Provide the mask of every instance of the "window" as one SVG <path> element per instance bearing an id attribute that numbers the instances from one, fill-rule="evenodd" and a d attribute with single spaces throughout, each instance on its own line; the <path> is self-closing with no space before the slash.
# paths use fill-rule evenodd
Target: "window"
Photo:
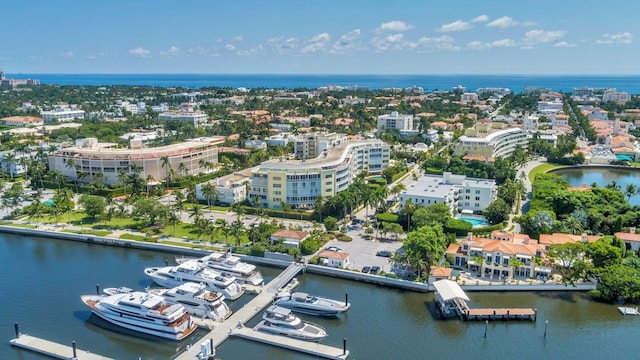
<path id="1" fill-rule="evenodd" d="M 277 176 L 279 177 L 273 177 L 273 180 L 276 181 L 280 181 L 281 179 L 281 177 Z"/>
<path id="2" fill-rule="evenodd" d="M 281 191 L 274 191 L 274 193 L 273 191 L 274 195 L 281 195 Z"/>
<path id="3" fill-rule="evenodd" d="M 480 194 L 480 190 L 476 190 L 475 192 L 476 194 Z"/>
<path id="4" fill-rule="evenodd" d="M 475 203 L 475 207 L 478 208 L 480 207 L 480 204 L 479 203 Z"/>
<path id="5" fill-rule="evenodd" d="M 480 200 L 480 197 L 475 197 L 475 200 L 478 201 Z"/>
<path id="6" fill-rule="evenodd" d="M 281 188 L 282 187 L 281 184 L 273 184 L 273 187 L 276 188 Z"/>

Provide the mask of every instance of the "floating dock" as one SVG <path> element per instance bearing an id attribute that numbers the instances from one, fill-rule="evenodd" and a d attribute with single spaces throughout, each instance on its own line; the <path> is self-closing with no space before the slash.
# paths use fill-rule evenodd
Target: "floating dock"
<path id="1" fill-rule="evenodd" d="M 309 354 L 313 356 L 329 359 L 343 360 L 348 358 L 349 352 L 346 347 L 340 348 L 325 345 L 315 342 L 305 341 L 284 336 L 271 334 L 244 327 L 233 329 L 231 335 L 263 343 Z"/>
<path id="2" fill-rule="evenodd" d="M 72 346 L 68 346 L 40 338 L 25 334 L 20 334 L 17 338 L 10 340 L 11 345 L 35 352 L 55 359 L 82 360 L 113 360 L 113 359 L 75 348 L 75 342 Z"/>
<path id="3" fill-rule="evenodd" d="M 637 316 L 640 315 L 640 311 L 639 313 L 637 306 L 636 308 L 626 307 L 618 307 L 618 310 L 624 315 L 633 315 Z"/>
<path id="4" fill-rule="evenodd" d="M 229 318 L 222 322 L 201 322 L 200 326 L 208 327 L 211 331 L 202 338 L 197 340 L 198 343 L 207 342 L 212 344 L 215 349 L 231 335 L 268 344 L 311 354 L 330 359 L 346 359 L 349 353 L 344 349 L 293 339 L 287 337 L 261 333 L 244 327 L 246 323 L 272 303 L 275 297 L 283 288 L 287 289 L 286 284 L 290 281 L 300 272 L 304 270 L 304 264 L 294 263 L 261 289 L 256 289 L 257 295 L 240 309 L 233 313 Z M 177 356 L 174 360 L 191 360 L 200 358 L 200 349 L 192 345 L 189 349 Z"/>

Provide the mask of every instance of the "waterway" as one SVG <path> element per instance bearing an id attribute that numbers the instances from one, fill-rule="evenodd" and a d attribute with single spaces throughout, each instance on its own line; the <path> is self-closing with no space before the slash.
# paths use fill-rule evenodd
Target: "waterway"
<path id="1" fill-rule="evenodd" d="M 594 168 L 586 167 L 584 168 L 579 168 L 561 169 L 553 171 L 553 173 L 562 177 L 573 186 L 578 187 L 585 185 L 589 186 L 595 182 L 599 187 L 603 187 L 613 181 L 624 191 L 627 184 L 640 185 L 640 170 L 617 168 Z M 629 199 L 630 205 L 640 205 L 640 194 L 636 194 Z"/>
<path id="2" fill-rule="evenodd" d="M 530 359 L 551 358 L 574 359 L 636 359 L 640 348 L 637 338 L 640 317 L 622 316 L 614 305 L 591 302 L 585 294 L 573 292 L 468 293 L 473 307 L 530 307 L 539 309 L 538 322 L 524 321 L 497 322 L 488 324 L 486 339 L 484 323 L 439 319 L 433 301 L 433 295 L 410 292 L 309 274 L 299 276 L 301 284 L 298 290 L 340 299 L 348 292 L 352 307 L 346 315 L 336 319 L 305 318 L 325 326 L 330 336 L 323 343 L 340 347 L 345 337 L 353 359 L 458 359 L 475 358 Z M 45 357 L 9 347 L 8 340 L 14 336 L 13 324 L 18 321 L 22 332 L 67 344 L 75 340 L 80 348 L 117 359 L 168 359 L 189 344 L 197 345 L 197 335 L 179 343 L 142 337 L 105 328 L 106 324 L 95 319 L 79 298 L 80 294 L 96 292 L 95 287 L 126 286 L 141 289 L 151 284 L 142 272 L 145 267 L 163 265 L 168 254 L 40 238 L 0 234 L 0 315 L 0 333 L 3 339 L 0 348 L 0 359 L 41 360 Z M 305 355 L 240 339 L 230 339 L 218 349 L 218 357 L 226 359 L 311 359 Z M 262 268 L 267 281 L 275 276 L 278 269 Z M 238 302 L 230 302 L 235 309 L 252 296 L 246 295 Z M 545 321 L 549 322 L 545 338 Z M 250 324 L 258 322 L 256 317 Z"/>

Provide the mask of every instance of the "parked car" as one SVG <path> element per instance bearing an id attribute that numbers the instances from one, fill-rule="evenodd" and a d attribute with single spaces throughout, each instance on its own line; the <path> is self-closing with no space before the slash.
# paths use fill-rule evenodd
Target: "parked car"
<path id="1" fill-rule="evenodd" d="M 326 248 L 326 250 L 331 251 L 338 252 L 342 252 L 342 249 L 338 247 L 334 246 L 330 246 Z"/>
<path id="2" fill-rule="evenodd" d="M 388 250 L 380 250 L 376 252 L 376 256 L 385 257 L 390 257 L 392 256 L 392 252 Z"/>
<path id="3" fill-rule="evenodd" d="M 370 274 L 374 274 L 374 275 L 378 273 L 380 271 L 380 267 L 378 266 L 372 266 L 370 270 Z"/>
<path id="4" fill-rule="evenodd" d="M 370 267 L 368 266 L 364 266 L 361 271 L 363 273 L 369 273 L 370 269 Z"/>

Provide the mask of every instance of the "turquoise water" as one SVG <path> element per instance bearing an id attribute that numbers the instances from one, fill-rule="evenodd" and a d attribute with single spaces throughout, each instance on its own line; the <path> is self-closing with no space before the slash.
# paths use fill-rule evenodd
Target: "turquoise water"
<path id="1" fill-rule="evenodd" d="M 486 220 L 482 219 L 470 218 L 463 217 L 459 217 L 456 219 L 461 220 L 471 223 L 473 226 L 474 227 L 485 225 L 489 224 L 488 223 Z"/>

